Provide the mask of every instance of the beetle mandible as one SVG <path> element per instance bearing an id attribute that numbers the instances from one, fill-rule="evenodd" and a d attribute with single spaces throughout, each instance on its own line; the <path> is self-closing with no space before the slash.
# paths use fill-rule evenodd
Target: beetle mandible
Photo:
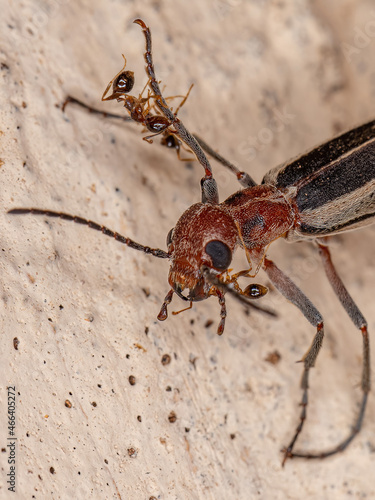
<path id="1" fill-rule="evenodd" d="M 34 214 L 71 220 L 98 230 L 128 246 L 159 258 L 167 258 L 171 261 L 168 280 L 171 288 L 164 300 L 158 319 L 163 320 L 167 318 L 167 308 L 174 294 L 191 303 L 216 295 L 221 308 L 218 333 L 223 334 L 226 314 L 225 293 L 232 293 L 246 302 L 264 295 L 268 289 L 256 283 L 242 290 L 236 280 L 241 276 L 256 276 L 260 268 L 264 269 L 273 285 L 289 300 L 296 305 L 316 330 L 311 345 L 302 359 L 304 367 L 301 381 L 302 395 L 299 424 L 288 446 L 284 448 L 283 464 L 291 457 L 324 458 L 344 450 L 359 432 L 363 422 L 370 385 L 370 353 L 367 323 L 342 282 L 333 265 L 327 241 L 328 236 L 361 227 L 374 221 L 375 209 L 375 120 L 345 133 L 287 163 L 268 172 L 258 186 L 252 178 L 216 153 L 200 138 L 190 134 L 164 98 L 155 75 L 151 46 L 151 31 L 141 19 L 133 21 L 142 28 L 146 43 L 145 59 L 149 90 L 148 98 L 132 98 L 128 95 L 134 84 L 133 74 L 122 70 L 108 85 L 102 99 L 116 99 L 124 104 L 132 120 L 146 125 L 153 132 L 166 134 L 189 147 L 205 171 L 201 183 L 201 201 L 187 209 L 167 236 L 167 251 L 142 245 L 99 224 L 78 216 L 37 208 L 18 208 L 10 210 L 11 214 Z M 311 240 L 317 245 L 328 280 L 354 325 L 361 331 L 363 344 L 362 401 L 354 424 L 347 437 L 331 449 L 320 452 L 295 452 L 294 447 L 305 421 L 308 401 L 309 371 L 314 365 L 323 342 L 324 326 L 322 315 L 304 294 L 266 255 L 269 245 L 281 236 L 288 241 Z M 243 188 L 219 204 L 218 189 L 206 153 L 213 157 L 235 174 Z M 229 268 L 233 254 L 238 247 L 245 249 L 249 266 L 246 270 L 230 275 Z M 112 83 L 113 91 L 109 97 L 105 97 Z M 159 111 L 155 114 L 151 113 L 153 107 Z M 153 106 L 148 103 L 152 98 Z"/>

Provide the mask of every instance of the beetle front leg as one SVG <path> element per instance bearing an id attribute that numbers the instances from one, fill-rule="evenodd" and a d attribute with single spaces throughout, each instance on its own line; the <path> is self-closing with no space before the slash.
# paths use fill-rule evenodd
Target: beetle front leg
<path id="1" fill-rule="evenodd" d="M 225 300 L 224 294 L 218 290 L 217 289 L 217 294 L 220 306 L 221 306 L 220 315 L 220 321 L 217 332 L 218 335 L 222 335 L 224 331 L 225 325 L 225 321 L 227 314 Z"/>
<path id="2" fill-rule="evenodd" d="M 362 426 L 369 391 L 371 386 L 370 379 L 370 357 L 369 340 L 367 326 L 367 322 L 346 289 L 341 279 L 338 275 L 332 262 L 329 249 L 326 245 L 318 243 L 320 255 L 323 261 L 324 268 L 329 281 L 338 298 L 354 324 L 361 332 L 363 341 L 363 364 L 361 386 L 363 394 L 359 411 L 355 422 L 348 436 L 335 447 L 326 451 L 314 453 L 295 453 L 294 456 L 306 458 L 324 458 L 335 454 L 344 450 L 359 432 Z"/>
<path id="3" fill-rule="evenodd" d="M 300 420 L 290 444 L 284 450 L 284 458 L 282 464 L 283 466 L 287 459 L 297 455 L 293 453 L 293 448 L 303 428 L 304 423 L 306 419 L 308 400 L 308 389 L 309 387 L 308 380 L 310 368 L 314 366 L 323 342 L 324 333 L 323 320 L 322 316 L 312 303 L 294 283 L 288 276 L 286 276 L 270 259 L 264 258 L 263 266 L 269 278 L 276 288 L 289 300 L 298 307 L 310 323 L 317 328 L 317 330 L 310 347 L 301 360 L 304 364 L 304 370 L 301 381 L 301 388 L 303 392 L 301 403 L 302 409 L 300 415 Z"/>
<path id="4" fill-rule="evenodd" d="M 326 245 L 318 244 L 320 256 L 322 257 L 325 271 L 329 281 L 341 303 L 343 307 L 356 327 L 361 330 L 363 341 L 363 368 L 361 386 L 364 393 L 367 394 L 370 390 L 371 385 L 370 380 L 370 357 L 369 340 L 367 328 L 367 322 L 350 295 L 347 290 L 341 279 L 338 275 L 332 261 L 329 249 Z"/>

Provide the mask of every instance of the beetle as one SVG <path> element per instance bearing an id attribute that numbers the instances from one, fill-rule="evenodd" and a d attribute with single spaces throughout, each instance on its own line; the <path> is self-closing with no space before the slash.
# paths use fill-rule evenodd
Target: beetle
<path id="1" fill-rule="evenodd" d="M 312 459 L 328 457 L 344 450 L 359 432 L 362 426 L 370 387 L 370 352 L 367 322 L 349 294 L 335 269 L 329 250 L 328 237 L 372 223 L 375 215 L 375 120 L 340 135 L 287 163 L 269 171 L 259 185 L 251 177 L 215 152 L 200 138 L 191 134 L 172 110 L 163 96 L 155 75 L 151 46 L 151 31 L 141 19 L 134 22 L 142 28 L 146 44 L 145 59 L 149 90 L 148 98 L 137 97 L 138 114 L 132 117 L 133 109 L 126 104 L 134 102 L 128 95 L 132 88 L 124 79 L 124 67 L 108 85 L 102 99 L 116 99 L 124 104 L 134 121 L 144 123 L 143 118 L 151 115 L 148 101 L 152 100 L 159 113 L 156 121 L 161 124 L 160 130 L 152 129 L 155 134 L 166 133 L 185 144 L 192 151 L 204 170 L 204 176 L 201 181 L 201 202 L 194 204 L 184 212 L 167 236 L 167 251 L 143 245 L 93 221 L 66 213 L 37 208 L 17 208 L 10 210 L 10 214 L 32 214 L 71 220 L 97 230 L 136 250 L 170 260 L 169 281 L 170 287 L 158 316 L 159 321 L 167 318 L 167 309 L 174 294 L 191 303 L 216 296 L 221 307 L 218 333 L 223 334 L 226 316 L 225 293 L 231 293 L 247 303 L 264 295 L 268 288 L 258 284 L 253 284 L 242 290 L 238 283 L 239 276 L 255 277 L 260 269 L 264 269 L 273 285 L 289 300 L 296 305 L 316 330 L 311 344 L 301 361 L 304 367 L 301 382 L 302 396 L 299 423 L 288 446 L 284 448 L 283 466 L 288 458 L 299 457 Z M 321 314 L 294 282 L 267 257 L 267 249 L 278 237 L 290 242 L 309 240 L 316 244 L 329 282 L 355 326 L 361 331 L 363 346 L 362 401 L 354 424 L 347 437 L 331 449 L 320 452 L 295 452 L 294 447 L 306 421 L 310 369 L 314 366 L 324 339 L 324 323 Z M 235 174 L 242 188 L 220 204 L 218 190 L 206 152 Z M 232 275 L 229 267 L 236 248 L 244 249 L 249 267 Z M 113 92 L 109 97 L 105 97 L 112 84 Z"/>

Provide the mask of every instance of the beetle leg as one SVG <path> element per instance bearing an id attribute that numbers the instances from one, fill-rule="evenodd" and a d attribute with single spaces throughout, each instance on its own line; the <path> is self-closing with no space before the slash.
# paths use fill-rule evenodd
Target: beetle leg
<path id="1" fill-rule="evenodd" d="M 160 311 L 157 317 L 158 320 L 160 321 L 164 321 L 168 316 L 167 308 L 168 306 L 171 302 L 173 297 L 174 291 L 175 290 L 171 289 L 166 296 L 163 303 Z"/>
<path id="2" fill-rule="evenodd" d="M 329 281 L 333 289 L 350 318 L 356 327 L 361 331 L 363 342 L 363 364 L 361 386 L 363 394 L 360 408 L 355 422 L 347 438 L 331 449 L 326 451 L 314 453 L 296 453 L 292 455 L 307 458 L 324 458 L 335 454 L 344 450 L 359 432 L 362 426 L 369 391 L 371 386 L 370 379 L 370 359 L 369 340 L 366 320 L 361 313 L 346 289 L 341 279 L 338 275 L 332 262 L 329 249 L 325 244 L 318 243 L 320 256 L 322 257 L 324 268 Z"/>
<path id="3" fill-rule="evenodd" d="M 301 360 L 304 364 L 304 370 L 302 375 L 301 384 L 302 393 L 300 420 L 290 444 L 284 450 L 284 458 L 282 464 L 284 465 L 287 459 L 297 455 L 292 452 L 295 444 L 303 428 L 304 423 L 306 419 L 308 400 L 308 389 L 309 387 L 308 380 L 310 368 L 314 366 L 322 344 L 324 335 L 323 318 L 319 312 L 311 302 L 289 277 L 284 274 L 273 262 L 266 258 L 264 258 L 263 266 L 269 278 L 276 288 L 289 300 L 300 309 L 306 318 L 317 330 L 310 347 Z"/>
<path id="4" fill-rule="evenodd" d="M 224 294 L 218 290 L 217 289 L 217 294 L 220 306 L 221 306 L 220 315 L 221 319 L 218 328 L 217 333 L 218 335 L 222 335 L 224 331 L 225 324 L 225 320 L 227 315 L 225 300 Z"/>
<path id="5" fill-rule="evenodd" d="M 162 130 L 158 132 L 148 136 L 143 137 L 142 139 L 151 144 L 153 143 L 153 141 L 152 139 L 157 136 L 163 133 L 164 132 L 166 131 L 164 130 Z"/>

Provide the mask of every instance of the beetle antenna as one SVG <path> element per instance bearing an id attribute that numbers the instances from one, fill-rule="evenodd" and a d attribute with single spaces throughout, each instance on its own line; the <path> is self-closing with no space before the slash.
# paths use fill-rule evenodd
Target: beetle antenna
<path id="1" fill-rule="evenodd" d="M 206 175 L 202 179 L 201 183 L 202 187 L 202 202 L 217 204 L 219 201 L 217 184 L 213 177 L 211 166 L 203 150 L 193 135 L 189 132 L 171 109 L 163 96 L 157 79 L 156 78 L 153 60 L 151 34 L 150 30 L 141 19 L 137 19 L 133 22 L 142 28 L 143 33 L 145 37 L 146 49 L 144 56 L 146 64 L 146 72 L 149 78 L 149 85 L 155 98 L 155 105 L 160 111 L 170 122 L 173 126 L 175 130 L 175 135 L 190 148 L 203 168 Z"/>
<path id="2" fill-rule="evenodd" d="M 17 208 L 7 211 L 8 214 L 15 214 L 20 215 L 24 214 L 43 215 L 47 217 L 60 218 L 60 219 L 72 221 L 79 224 L 85 225 L 93 229 L 100 231 L 104 234 L 132 248 L 154 256 L 160 258 L 169 258 L 169 254 L 161 249 L 157 249 L 142 245 L 112 230 L 105 226 L 84 218 L 62 212 L 58 212 L 49 210 L 34 208 Z"/>

